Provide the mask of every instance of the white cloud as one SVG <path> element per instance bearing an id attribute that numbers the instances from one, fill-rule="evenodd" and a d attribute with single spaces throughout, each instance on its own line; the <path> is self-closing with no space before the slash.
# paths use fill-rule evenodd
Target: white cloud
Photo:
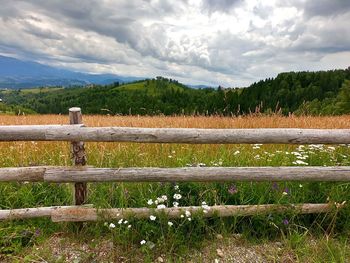
<path id="1" fill-rule="evenodd" d="M 143 1 L 129 0 L 121 1 L 75 0 L 64 2 L 56 0 L 10 1 L 0 0 L 0 53 L 83 71 L 145 77 L 152 77 L 159 75 L 175 78 L 186 83 L 207 83 L 215 85 L 236 86 L 247 85 L 262 78 L 272 77 L 282 71 L 297 70 L 312 70 L 336 68 L 344 68 L 350 59 L 350 33 L 348 27 L 350 20 L 350 4 L 341 0 L 322 0 L 322 7 L 317 1 L 295 0 L 273 1 L 254 0 L 250 1 L 237 0 L 203 1 Z"/>

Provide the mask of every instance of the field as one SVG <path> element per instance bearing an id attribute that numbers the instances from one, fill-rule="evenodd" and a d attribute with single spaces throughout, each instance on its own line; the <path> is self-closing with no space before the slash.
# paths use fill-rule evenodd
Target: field
<path id="1" fill-rule="evenodd" d="M 107 222 L 87 223 L 81 226 L 71 223 L 53 223 L 48 219 L 22 220 L 0 223 L 0 261 L 19 262 L 109 262 L 180 262 L 184 261 L 199 262 L 229 262 L 245 255 L 241 262 L 326 262 L 348 262 L 350 258 L 349 236 L 350 232 L 350 209 L 346 207 L 328 214 L 303 215 L 285 214 L 272 214 L 265 216 L 202 219 L 200 215 L 187 215 L 180 219 L 169 221 L 166 217 L 146 220 L 125 219 L 120 222 Z M 175 144 L 96 143 L 86 143 L 88 164 L 97 167 L 169 167 L 204 166 L 349 166 L 350 145 L 199 145 Z M 111 183 L 89 184 L 88 202 L 98 207 L 155 207 L 155 201 L 170 207 L 176 202 L 181 206 L 189 205 L 240 204 L 249 204 L 325 203 L 330 202 L 342 203 L 350 200 L 350 183 L 247 183 L 233 182 L 229 183 L 181 183 L 177 184 L 143 183 Z M 283 117 L 278 115 L 266 116 L 255 115 L 231 118 L 227 117 L 180 116 L 174 117 L 107 116 L 85 115 L 82 120 L 86 126 L 168 127 L 201 128 L 265 128 L 286 127 L 295 128 L 350 128 L 350 116 L 326 117 Z M 68 184 L 24 183 L 0 183 L 0 209 L 73 204 L 72 186 Z M 70 144 L 65 142 L 2 142 L 0 146 L 0 167 L 32 166 L 37 165 L 71 165 Z M 43 124 L 68 124 L 68 115 L 40 115 L 18 116 L 0 115 L 0 125 Z"/>

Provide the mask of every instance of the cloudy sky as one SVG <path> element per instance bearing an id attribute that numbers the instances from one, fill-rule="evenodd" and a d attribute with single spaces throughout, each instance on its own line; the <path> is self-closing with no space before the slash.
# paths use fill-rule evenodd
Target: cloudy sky
<path id="1" fill-rule="evenodd" d="M 350 0 L 204 0 L 125 0 L 34 0 L 30 1 L 0 0 L 0 54 L 91 73 L 112 73 L 128 76 L 153 77 L 160 75 L 177 79 L 185 83 L 198 84 L 221 85 L 233 87 L 246 85 L 266 77 L 272 77 L 282 71 L 318 70 L 350 67 Z"/>

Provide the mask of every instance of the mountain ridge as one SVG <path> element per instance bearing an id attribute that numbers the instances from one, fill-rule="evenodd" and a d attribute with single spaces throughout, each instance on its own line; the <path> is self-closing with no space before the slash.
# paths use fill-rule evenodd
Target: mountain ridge
<path id="1" fill-rule="evenodd" d="M 120 76 L 113 74 L 93 74 L 78 72 L 46 65 L 36 62 L 26 61 L 11 57 L 0 55 L 0 88 L 16 89 L 19 88 L 30 88 L 44 86 L 73 86 L 78 85 L 99 84 L 103 85 L 115 82 L 126 83 L 144 78 Z"/>

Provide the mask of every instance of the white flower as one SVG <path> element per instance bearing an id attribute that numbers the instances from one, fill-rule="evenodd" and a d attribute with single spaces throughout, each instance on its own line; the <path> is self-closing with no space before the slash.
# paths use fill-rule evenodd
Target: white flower
<path id="1" fill-rule="evenodd" d="M 188 221 L 191 221 L 191 218 L 188 218 Z"/>
<path id="2" fill-rule="evenodd" d="M 186 210 L 185 213 L 186 217 L 190 217 L 191 215 L 190 211 Z"/>
<path id="3" fill-rule="evenodd" d="M 232 154 L 237 155 L 241 152 L 238 150 L 236 151 Z"/>
<path id="4" fill-rule="evenodd" d="M 299 187 L 302 188 L 304 186 L 301 184 L 299 184 Z"/>
<path id="5" fill-rule="evenodd" d="M 124 224 L 127 224 L 129 222 L 126 220 L 125 219 Z"/>
<path id="6" fill-rule="evenodd" d="M 128 225 L 129 230 L 131 227 L 131 225 Z"/>
<path id="7" fill-rule="evenodd" d="M 109 228 L 115 228 L 115 224 L 114 223 L 110 223 L 109 226 Z"/>
<path id="8" fill-rule="evenodd" d="M 167 196 L 166 195 L 162 195 L 162 197 L 161 198 L 165 201 L 167 201 Z"/>
<path id="9" fill-rule="evenodd" d="M 173 223 L 169 221 L 168 224 L 168 226 L 171 226 L 169 227 L 173 226 Z"/>
<path id="10" fill-rule="evenodd" d="M 173 206 L 176 207 L 180 206 L 179 205 L 179 203 L 177 202 L 173 202 Z"/>
<path id="11" fill-rule="evenodd" d="M 123 223 L 123 219 L 120 219 L 118 222 L 118 224 L 122 224 Z"/>
<path id="12" fill-rule="evenodd" d="M 174 194 L 173 198 L 177 200 L 180 200 L 182 198 L 181 194 Z"/>
<path id="13" fill-rule="evenodd" d="M 163 209 L 167 207 L 163 204 L 159 205 L 158 204 L 157 209 Z"/>
<path id="14" fill-rule="evenodd" d="M 308 165 L 308 163 L 300 160 L 297 160 L 293 162 L 293 164 L 304 165 Z"/>
<path id="15" fill-rule="evenodd" d="M 288 193 L 284 191 L 282 194 L 283 195 L 288 195 Z"/>
<path id="16" fill-rule="evenodd" d="M 157 197 L 156 203 L 157 202 L 156 204 L 161 203 L 163 203 L 165 200 L 161 197 Z"/>
<path id="17" fill-rule="evenodd" d="M 147 241 L 143 240 L 139 243 L 142 245 L 146 244 L 146 242 Z"/>
<path id="18" fill-rule="evenodd" d="M 147 202 L 148 205 L 152 205 L 153 204 L 153 200 L 151 199 L 150 198 Z"/>
<path id="19" fill-rule="evenodd" d="M 155 221 L 156 220 L 156 216 L 151 215 L 150 218 L 151 221 Z"/>
<path id="20" fill-rule="evenodd" d="M 184 217 L 183 213 L 182 215 L 180 215 L 181 218 L 185 218 Z"/>
<path id="21" fill-rule="evenodd" d="M 179 190 L 179 186 L 177 185 L 175 185 L 174 188 L 175 190 Z"/>

